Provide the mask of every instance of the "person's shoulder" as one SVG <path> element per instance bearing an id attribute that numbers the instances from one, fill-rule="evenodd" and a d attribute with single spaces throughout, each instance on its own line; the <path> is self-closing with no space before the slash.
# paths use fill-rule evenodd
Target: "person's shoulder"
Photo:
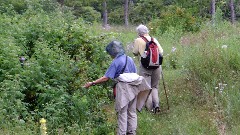
<path id="1" fill-rule="evenodd" d="M 144 40 L 140 37 L 138 37 L 134 40 L 137 41 L 141 41 Z"/>
<path id="2" fill-rule="evenodd" d="M 137 37 L 139 38 L 136 38 L 134 43 L 136 44 L 137 42 L 137 44 L 140 43 L 144 42 L 144 41 L 141 37 Z"/>

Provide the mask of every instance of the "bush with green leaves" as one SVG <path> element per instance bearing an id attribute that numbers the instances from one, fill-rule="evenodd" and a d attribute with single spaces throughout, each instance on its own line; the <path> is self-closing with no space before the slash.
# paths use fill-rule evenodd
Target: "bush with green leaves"
<path id="1" fill-rule="evenodd" d="M 62 12 L 61 8 L 51 12 L 40 9 L 36 10 L 29 8 L 22 15 L 12 12 L 11 16 L 7 13 L 1 14 L 0 25 L 1 32 L 0 55 L 0 81 L 1 79 L 0 91 L 1 103 L 0 108 L 7 117 L 1 117 L 2 122 L 0 128 L 4 128 L 4 121 L 8 121 L 12 128 L 16 128 L 13 123 L 24 121 L 26 125 L 32 122 L 36 122 L 36 127 L 40 118 L 47 118 L 48 132 L 52 134 L 57 134 L 58 130 L 62 130 L 67 133 L 72 132 L 77 132 L 93 134 L 94 133 L 106 133 L 111 132 L 112 125 L 106 122 L 107 120 L 102 108 L 103 104 L 109 103 L 108 94 L 108 88 L 104 85 L 98 87 L 94 87 L 88 90 L 81 87 L 87 81 L 91 81 L 103 75 L 108 65 L 108 61 L 102 61 L 110 58 L 104 51 L 105 49 L 104 45 L 109 42 L 109 38 L 112 37 L 111 33 L 103 35 L 95 35 L 87 28 L 91 27 L 81 19 L 75 19 L 71 12 Z M 20 55 L 26 58 L 22 65 L 19 60 Z M 12 133 L 10 128 L 8 132 L 5 128 L 6 133 Z M 35 129 L 35 127 L 30 126 L 29 128 Z"/>

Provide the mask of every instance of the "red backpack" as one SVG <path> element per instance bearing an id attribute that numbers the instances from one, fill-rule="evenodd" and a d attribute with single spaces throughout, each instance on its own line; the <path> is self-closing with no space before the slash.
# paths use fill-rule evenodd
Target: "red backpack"
<path id="1" fill-rule="evenodd" d="M 142 36 L 141 38 L 146 42 L 146 47 L 144 53 L 143 57 L 142 55 L 141 58 L 141 64 L 142 64 L 144 68 L 151 69 L 157 69 L 161 64 L 162 66 L 163 57 L 160 53 L 157 45 L 154 41 L 154 40 L 151 36 L 151 41 L 149 41 L 145 38 L 147 37 Z"/>

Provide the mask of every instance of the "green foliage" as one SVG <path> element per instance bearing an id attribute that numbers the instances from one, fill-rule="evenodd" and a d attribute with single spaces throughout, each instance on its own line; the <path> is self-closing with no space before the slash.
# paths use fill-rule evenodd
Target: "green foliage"
<path id="1" fill-rule="evenodd" d="M 86 82 L 97 78 L 104 73 L 108 65 L 108 61 L 101 61 L 110 59 L 104 51 L 104 44 L 109 41 L 104 36 L 111 38 L 111 34 L 99 35 L 95 35 L 88 29 L 90 25 L 84 23 L 83 19 L 75 19 L 72 13 L 58 8 L 55 9 L 50 12 L 42 9 L 44 6 L 36 6 L 38 7 L 30 7 L 22 15 L 14 13 L 10 9 L 11 14 L 1 14 L 0 25 L 1 32 L 0 55 L 0 78 L 1 82 L 0 88 L 1 104 L 0 108 L 6 117 L 0 117 L 1 121 L 9 121 L 9 125 L 13 128 L 17 129 L 14 124 L 21 122 L 26 122 L 26 123 L 39 121 L 39 119 L 43 117 L 47 119 L 49 133 L 54 134 L 59 130 L 64 130 L 65 133 L 77 131 L 84 133 L 103 133 L 110 132 L 111 124 L 107 123 L 106 116 L 100 108 L 101 105 L 108 103 L 108 91 L 105 85 L 91 89 L 91 92 L 81 87 Z M 19 61 L 19 56 L 23 56 L 27 60 L 21 65 Z M 5 126 L 2 122 L 1 128 Z M 33 129 L 36 127 L 28 127 Z"/>
<path id="2" fill-rule="evenodd" d="M 55 10 L 58 6 L 57 2 L 54 0 L 33 0 L 29 1 L 25 0 L 17 0 L 19 1 L 12 0 L 4 1 L 6 0 L 1 0 L 0 3 L 1 3 L 0 5 L 2 9 L 0 12 L 5 13 L 9 13 L 8 10 L 10 9 L 18 13 L 22 14 L 29 8 L 35 10 L 39 10 L 39 9 L 43 10 L 47 12 L 51 12 Z"/>
<path id="3" fill-rule="evenodd" d="M 169 30 L 168 29 L 172 27 L 183 32 L 194 32 L 198 31 L 200 26 L 199 22 L 200 21 L 184 9 L 176 6 L 169 6 L 164 13 L 163 12 L 160 19 L 156 19 L 150 22 L 149 25 L 151 29 L 152 27 L 152 33 L 157 34 L 162 34 Z"/>
<path id="4" fill-rule="evenodd" d="M 101 18 L 102 5 L 101 1 L 92 0 L 84 1 L 69 0 L 65 0 L 67 1 L 64 1 L 64 5 L 68 7 L 71 7 L 73 12 L 74 12 L 74 15 L 79 18 L 79 17 L 83 19 L 88 22 L 92 23 L 96 22 L 100 22 Z"/>
<path id="5" fill-rule="evenodd" d="M 0 6 L 2 9 L 0 12 L 3 12 L 7 10 L 7 8 L 14 8 L 12 9 L 18 13 L 22 13 L 26 10 L 27 6 L 27 4 L 26 0 L 17 0 L 19 1 L 11 0 L 6 0 L 8 1 L 4 0 L 0 0 L 0 4 L 1 2 Z"/>
<path id="6" fill-rule="evenodd" d="M 137 24 L 141 23 L 146 24 L 154 19 L 159 18 L 161 16 L 162 12 L 161 12 L 164 6 L 163 5 L 162 0 L 161 1 L 157 0 L 141 0 L 140 2 L 135 5 L 137 6 L 131 7 L 134 9 L 131 9 L 129 15 L 129 19 L 132 24 Z"/>
<path id="7" fill-rule="evenodd" d="M 108 20 L 110 24 L 124 24 L 124 19 L 121 18 L 124 18 L 124 11 L 123 7 L 120 8 L 118 8 L 114 10 L 108 14 Z"/>
<path id="8" fill-rule="evenodd" d="M 209 18 L 212 16 L 209 13 L 211 1 L 207 0 L 199 0 L 193 1 L 177 0 L 172 0 L 175 1 L 171 4 L 173 5 L 180 6 L 180 7 L 185 9 L 189 11 L 188 12 L 192 14 L 196 17 L 197 16 L 202 19 Z M 220 3 L 217 0 L 216 4 Z"/>
<path id="9" fill-rule="evenodd" d="M 215 17 L 214 15 L 214 19 L 213 22 L 214 20 L 214 25 L 220 25 L 218 24 L 222 25 L 220 24 L 224 21 L 223 16 L 223 12 L 222 11 L 218 6 L 216 9 Z"/>
<path id="10" fill-rule="evenodd" d="M 101 16 L 101 13 L 97 11 L 92 7 L 88 6 L 89 7 L 81 7 L 77 9 L 79 10 L 75 10 L 74 15 L 75 15 L 84 19 L 85 21 L 93 23 L 94 22 L 100 22 L 101 18 L 100 20 Z"/>

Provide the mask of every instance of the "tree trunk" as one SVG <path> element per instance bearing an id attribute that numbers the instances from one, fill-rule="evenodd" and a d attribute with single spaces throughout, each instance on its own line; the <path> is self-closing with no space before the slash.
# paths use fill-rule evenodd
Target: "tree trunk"
<path id="1" fill-rule="evenodd" d="M 124 16 L 125 26 L 128 27 L 128 10 L 129 0 L 125 0 L 124 7 Z"/>
<path id="2" fill-rule="evenodd" d="M 234 0 L 230 0 L 230 4 L 231 16 L 231 23 L 234 24 L 235 22 L 236 17 L 235 13 L 234 4 Z"/>
<path id="3" fill-rule="evenodd" d="M 215 21 L 215 9 L 216 11 L 215 6 L 216 2 L 217 1 L 213 0 L 211 2 L 211 10 L 212 22 L 214 25 Z"/>
<path id="4" fill-rule="evenodd" d="M 107 5 L 106 1 L 103 1 L 103 27 L 107 27 L 108 23 L 108 19 L 107 10 Z"/>

